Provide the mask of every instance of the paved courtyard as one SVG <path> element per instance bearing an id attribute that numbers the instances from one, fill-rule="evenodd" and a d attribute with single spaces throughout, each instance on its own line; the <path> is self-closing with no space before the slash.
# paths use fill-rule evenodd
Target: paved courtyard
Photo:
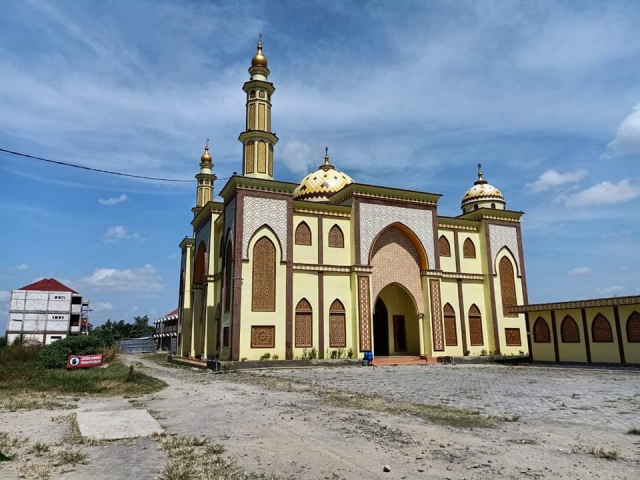
<path id="1" fill-rule="evenodd" d="M 275 370 L 268 374 L 345 390 L 380 394 L 391 399 L 431 404 L 439 403 L 457 407 L 478 409 L 493 415 L 519 415 L 524 422 L 567 423 L 607 427 L 626 431 L 633 427 L 640 428 L 640 372 L 621 370 L 608 370 L 577 368 L 512 367 L 493 365 L 436 365 L 360 368 L 320 368 L 289 370 Z"/>

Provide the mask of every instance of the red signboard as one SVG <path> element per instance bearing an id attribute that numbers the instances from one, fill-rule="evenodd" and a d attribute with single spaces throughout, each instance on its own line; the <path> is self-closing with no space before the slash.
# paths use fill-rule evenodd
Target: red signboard
<path id="1" fill-rule="evenodd" d="M 93 355 L 69 355 L 67 362 L 67 369 L 80 368 L 88 368 L 102 365 L 103 361 L 103 354 L 95 354 Z"/>

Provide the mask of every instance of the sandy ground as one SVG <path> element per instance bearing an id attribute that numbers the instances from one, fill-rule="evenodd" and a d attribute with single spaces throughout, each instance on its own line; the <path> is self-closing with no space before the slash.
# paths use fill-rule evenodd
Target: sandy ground
<path id="1" fill-rule="evenodd" d="M 157 479 L 168 458 L 153 438 L 98 446 L 64 446 L 65 425 L 56 420 L 73 412 L 141 408 L 152 410 L 169 434 L 206 435 L 226 447 L 226 455 L 248 471 L 275 475 L 287 479 L 520 479 L 524 478 L 609 479 L 640 479 L 640 438 L 606 421 L 579 421 L 580 415 L 572 415 L 571 421 L 549 421 L 543 417 L 523 415 L 517 422 L 504 422 L 491 429 L 441 426 L 410 416 L 399 417 L 372 411 L 337 408 L 328 405 L 315 393 L 278 390 L 236 380 L 206 372 L 158 366 L 142 357 L 128 357 L 127 361 L 142 361 L 149 373 L 166 381 L 170 387 L 141 399 L 145 403 L 135 405 L 124 399 L 93 399 L 83 401 L 78 410 L 10 412 L 0 413 L 0 431 L 16 436 L 78 449 L 88 454 L 88 464 L 58 469 L 52 478 L 69 479 Z M 323 374 L 333 379 L 332 387 L 341 386 L 335 380 L 343 375 L 375 375 L 379 385 L 399 374 L 397 369 L 348 367 L 274 372 L 268 374 L 318 383 Z M 0 462 L 0 479 L 19 478 L 15 462 Z M 618 460 L 601 459 L 589 452 L 601 449 L 617 452 Z M 421 369 L 456 368 L 462 379 L 475 371 L 469 367 L 425 366 Z M 633 389 L 637 387 L 640 376 L 617 375 Z M 38 462 L 37 458 L 25 456 L 21 463 Z M 570 371 L 562 375 L 567 383 L 572 381 Z M 380 389 L 392 403 L 393 394 Z M 521 402 L 531 402 L 524 391 Z M 264 372 L 239 374 L 263 376 Z"/>

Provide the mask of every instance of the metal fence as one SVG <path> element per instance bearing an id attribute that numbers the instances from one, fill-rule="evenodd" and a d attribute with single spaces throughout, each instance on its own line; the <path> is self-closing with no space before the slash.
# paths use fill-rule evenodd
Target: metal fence
<path id="1" fill-rule="evenodd" d="M 118 342 L 118 344 L 122 353 L 155 353 L 156 349 L 154 340 L 152 337 L 148 337 L 149 338 L 124 339 Z"/>

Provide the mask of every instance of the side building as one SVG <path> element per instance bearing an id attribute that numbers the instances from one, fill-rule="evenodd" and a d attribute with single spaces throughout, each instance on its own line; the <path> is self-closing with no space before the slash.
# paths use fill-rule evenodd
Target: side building
<path id="1" fill-rule="evenodd" d="M 166 351 L 175 352 L 177 347 L 178 315 L 178 309 L 176 309 L 160 318 L 155 320 L 155 331 L 153 335 L 156 345 L 156 349 L 160 351 Z"/>
<path id="2" fill-rule="evenodd" d="M 52 278 L 40 280 L 24 287 L 12 291 L 6 332 L 9 344 L 17 338 L 46 345 L 70 335 L 88 334 L 92 327 L 88 319 L 89 301 L 83 299 L 82 295 Z"/>

